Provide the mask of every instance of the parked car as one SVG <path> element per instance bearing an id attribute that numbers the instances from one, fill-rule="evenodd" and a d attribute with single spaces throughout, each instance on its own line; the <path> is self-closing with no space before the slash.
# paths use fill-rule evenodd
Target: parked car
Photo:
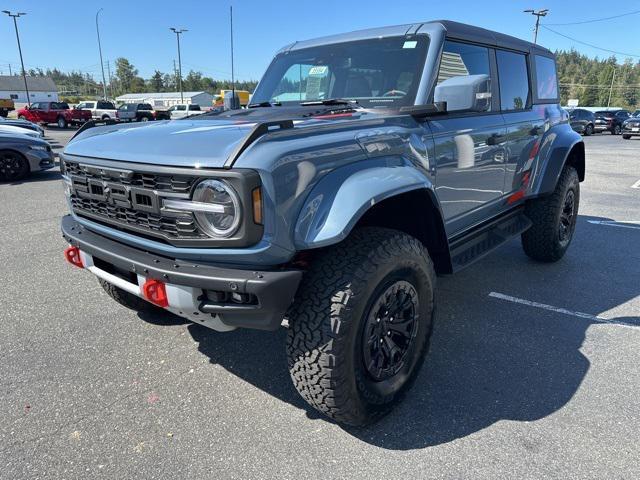
<path id="1" fill-rule="evenodd" d="M 570 122 L 572 129 L 578 133 L 588 136 L 594 133 L 595 119 L 594 113 L 588 110 L 576 108 L 569 112 Z"/>
<path id="2" fill-rule="evenodd" d="M 44 137 L 45 132 L 43 128 L 37 124 L 30 122 L 26 120 L 14 119 L 7 119 L 3 117 L 0 117 L 0 126 L 13 126 L 23 128 L 37 132 L 38 132 L 40 137 Z"/>
<path id="3" fill-rule="evenodd" d="M 55 124 L 60 128 L 65 128 L 69 125 L 81 125 L 90 120 L 91 120 L 91 113 L 87 111 L 81 110 L 74 108 L 72 110 L 66 102 L 35 102 L 28 106 L 18 110 L 18 118 L 41 124 Z"/>
<path id="4" fill-rule="evenodd" d="M 30 129 L 22 127 L 11 125 L 4 125 L 3 121 L 0 125 L 0 134 L 9 135 L 15 134 L 16 135 L 25 135 L 36 138 L 40 138 L 43 136 L 40 132 Z"/>
<path id="5" fill-rule="evenodd" d="M 97 101 L 85 101 L 78 104 L 77 109 L 90 111 L 92 119 L 97 120 L 117 120 L 117 110 L 115 106 L 112 102 L 104 100 L 99 100 Z"/>
<path id="6" fill-rule="evenodd" d="M 46 170 L 54 167 L 54 156 L 51 148 L 46 141 L 28 135 L 20 134 L 7 134 L 0 132 L 0 181 L 16 181 L 25 178 L 28 174 L 42 170 Z"/>
<path id="7" fill-rule="evenodd" d="M 156 116 L 152 106 L 147 103 L 132 104 L 122 104 L 117 110 L 116 115 L 119 120 L 131 122 L 136 121 L 144 122 L 154 120 Z"/>
<path id="8" fill-rule="evenodd" d="M 623 122 L 622 127 L 622 138 L 626 140 L 630 139 L 634 136 L 640 136 L 640 117 L 631 117 Z"/>
<path id="9" fill-rule="evenodd" d="M 7 98 L 0 98 L 0 118 L 5 118 L 7 117 L 9 112 L 15 110 L 15 105 L 13 99 Z"/>
<path id="10" fill-rule="evenodd" d="M 595 112 L 595 118 L 594 131 L 597 132 L 609 131 L 614 135 L 619 135 L 622 130 L 622 123 L 631 116 L 627 110 L 606 110 Z"/>
<path id="11" fill-rule="evenodd" d="M 201 109 L 200 105 L 196 104 L 178 104 L 173 106 L 169 108 L 170 115 L 170 119 L 174 120 L 187 117 L 187 116 L 203 114 L 205 111 Z"/>
<path id="12" fill-rule="evenodd" d="M 640 109 L 636 109 L 631 115 L 631 116 L 636 117 L 640 117 Z"/>
<path id="13" fill-rule="evenodd" d="M 95 273 L 106 292 L 116 301 L 136 311 L 161 308 L 218 331 L 241 327 L 275 331 L 286 316 L 288 365 L 295 388 L 310 405 L 339 422 L 360 426 L 385 415 L 410 387 L 425 359 L 433 326 L 436 276 L 459 271 L 516 236 L 520 238 L 525 254 L 541 262 L 555 262 L 564 256 L 573 238 L 585 168 L 585 149 L 582 137 L 571 129 L 567 112 L 561 108 L 554 54 L 541 46 L 476 27 L 444 20 L 367 30 L 291 44 L 275 55 L 254 94 L 251 108 L 205 114 L 144 129 L 129 125 L 87 128 L 68 143 L 62 155 L 62 171 L 72 215 L 62 218 L 62 232 L 70 245 L 65 252 L 67 262 Z"/>

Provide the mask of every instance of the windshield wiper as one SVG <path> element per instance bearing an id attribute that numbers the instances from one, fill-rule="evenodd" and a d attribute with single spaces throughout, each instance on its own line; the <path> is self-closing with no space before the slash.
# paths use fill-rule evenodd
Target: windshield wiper
<path id="1" fill-rule="evenodd" d="M 271 102 L 265 101 L 263 102 L 247 104 L 247 108 L 258 108 L 265 107 L 279 106 L 283 105 L 279 102 Z"/>
<path id="2" fill-rule="evenodd" d="M 332 105 L 353 105 L 360 106 L 357 100 L 346 99 L 340 98 L 332 98 L 330 99 L 326 99 L 309 101 L 301 102 L 300 105 L 303 106 Z"/>

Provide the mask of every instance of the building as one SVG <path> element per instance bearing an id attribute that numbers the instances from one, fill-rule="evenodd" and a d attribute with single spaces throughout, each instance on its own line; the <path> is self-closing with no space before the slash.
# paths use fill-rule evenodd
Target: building
<path id="1" fill-rule="evenodd" d="M 53 80 L 49 77 L 38 77 L 26 76 L 30 98 L 30 102 L 58 101 L 58 90 Z M 13 75 L 11 76 L 0 76 L 0 98 L 9 98 L 13 99 L 14 103 L 27 103 L 24 81 L 23 76 Z"/>
<path id="2" fill-rule="evenodd" d="M 138 93 L 126 94 L 116 97 L 117 104 L 126 103 L 149 103 L 155 108 L 168 108 L 174 105 L 182 103 L 188 104 L 197 104 L 203 107 L 211 107 L 214 99 L 213 95 L 203 91 L 196 92 L 183 92 L 182 96 L 185 101 L 182 102 L 180 92 L 174 92 Z"/>

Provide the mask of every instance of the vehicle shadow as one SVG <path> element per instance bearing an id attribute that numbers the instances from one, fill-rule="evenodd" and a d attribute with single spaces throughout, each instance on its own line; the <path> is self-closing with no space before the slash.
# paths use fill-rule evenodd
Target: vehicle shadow
<path id="1" fill-rule="evenodd" d="M 55 169 L 35 172 L 31 173 L 26 177 L 18 181 L 8 182 L 0 180 L 0 185 L 9 185 L 14 186 L 31 183 L 60 180 L 61 176 L 60 172 L 57 168 Z"/>
<path id="2" fill-rule="evenodd" d="M 494 289 L 516 295 L 515 286 L 523 284 L 534 299 L 570 309 L 598 314 L 608 311 L 640 295 L 640 285 L 630 285 L 634 266 L 623 253 L 615 252 L 604 262 L 618 270 L 617 281 L 602 271 L 603 258 L 587 254 L 592 251 L 607 252 L 614 235 L 616 244 L 623 251 L 637 242 L 637 234 L 618 227 L 603 233 L 604 226 L 592 224 L 587 220 L 606 221 L 610 219 L 581 216 L 579 222 L 579 232 L 571 251 L 562 261 L 552 265 L 543 265 L 527 259 L 516 240 L 505 246 L 501 254 L 487 259 L 455 276 L 439 278 L 437 297 L 438 308 L 430 351 L 415 384 L 404 400 L 390 415 L 373 425 L 362 428 L 344 428 L 345 432 L 363 441 L 386 449 L 401 450 L 418 449 L 450 442 L 480 431 L 502 420 L 529 422 L 541 419 L 558 411 L 569 402 L 580 386 L 590 367 L 590 361 L 580 352 L 587 328 L 603 323 L 599 320 L 560 314 L 490 298 L 487 294 Z M 187 330 L 198 343 L 198 349 L 214 363 L 279 399 L 305 410 L 310 418 L 324 419 L 299 397 L 290 382 L 286 364 L 285 349 L 286 331 L 268 332 L 241 330 L 222 334 L 192 323 Z M 628 316 L 607 320 L 633 328 L 640 327 L 640 316 Z M 601 285 L 604 278 L 615 284 L 605 290 Z M 583 292 L 603 292 L 588 297 Z"/>

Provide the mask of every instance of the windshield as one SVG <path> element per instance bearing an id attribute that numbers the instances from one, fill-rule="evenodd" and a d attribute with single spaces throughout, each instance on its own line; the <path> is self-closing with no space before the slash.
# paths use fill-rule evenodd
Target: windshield
<path id="1" fill-rule="evenodd" d="M 338 98 L 356 100 L 364 107 L 395 107 L 413 104 L 424 64 L 428 42 L 426 35 L 411 38 L 403 37 L 380 38 L 314 47 L 279 55 L 271 63 L 252 98 L 252 103 L 259 104 L 264 102 L 290 104 Z"/>

